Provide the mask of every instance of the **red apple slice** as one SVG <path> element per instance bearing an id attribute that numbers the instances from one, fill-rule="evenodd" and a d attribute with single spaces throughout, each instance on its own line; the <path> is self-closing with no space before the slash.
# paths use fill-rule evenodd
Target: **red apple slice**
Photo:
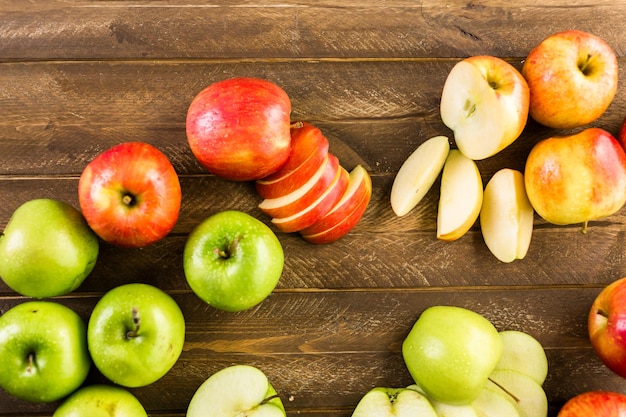
<path id="1" fill-rule="evenodd" d="M 262 198 L 274 198 L 281 197 L 290 193 L 304 185 L 308 180 L 317 170 L 324 160 L 328 152 L 329 146 L 329 142 L 319 129 L 303 121 L 301 127 L 291 127 L 292 148 L 291 152 L 285 164 L 276 172 L 266 177 L 256 181 L 255 186 L 258 193 Z"/>
<path id="2" fill-rule="evenodd" d="M 311 226 L 301 231 L 302 237 L 312 236 L 329 231 L 350 218 L 353 217 L 353 213 L 363 205 L 363 200 L 367 200 L 364 204 L 366 207 L 369 202 L 371 195 L 372 186 L 369 174 L 363 167 L 359 165 L 350 172 L 350 176 L 348 188 L 340 200 L 331 210 L 331 211 L 321 218 Z M 357 222 L 360 217 L 358 215 Z"/>
<path id="3" fill-rule="evenodd" d="M 334 180 L 337 174 L 339 167 L 339 162 L 336 156 L 329 153 L 326 157 L 324 163 L 319 167 L 317 172 L 302 186 L 288 195 L 272 199 L 266 199 L 261 202 L 258 207 L 269 216 L 279 218 L 288 217 L 299 212 L 317 200 L 328 188 Z"/>
<path id="4" fill-rule="evenodd" d="M 327 189 L 316 201 L 292 216 L 280 218 L 274 218 L 270 221 L 280 230 L 286 233 L 296 232 L 304 229 L 310 226 L 330 211 L 341 198 L 348 186 L 349 180 L 349 173 L 340 164 L 335 179 Z"/>

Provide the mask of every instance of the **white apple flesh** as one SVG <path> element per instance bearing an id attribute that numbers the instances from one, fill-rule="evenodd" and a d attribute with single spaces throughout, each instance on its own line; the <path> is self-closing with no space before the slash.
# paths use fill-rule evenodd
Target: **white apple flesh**
<path id="1" fill-rule="evenodd" d="M 388 388 L 376 387 L 367 392 L 362 398 L 353 412 L 352 417 L 438 417 L 429 400 L 422 394 L 414 390 L 403 388 Z"/>
<path id="2" fill-rule="evenodd" d="M 504 396 L 502 392 L 496 391 L 486 386 L 480 393 L 479 395 L 471 404 L 479 417 L 521 417 L 517 407 L 514 403 Z"/>
<path id="3" fill-rule="evenodd" d="M 420 144 L 417 148 L 405 161 L 398 171 L 394 180 L 391 191 L 390 200 L 391 206 L 394 212 L 398 216 L 404 216 L 414 208 L 422 199 L 430 189 L 441 172 L 450 149 L 448 138 L 444 136 L 436 136 Z"/>
<path id="4" fill-rule="evenodd" d="M 548 360 L 544 349 L 540 342 L 532 336 L 524 332 L 513 330 L 507 330 L 499 332 L 503 347 L 502 355 L 496 367 L 496 370 L 506 369 L 516 371 L 527 375 L 533 379 L 538 385 L 543 385 L 548 373 Z"/>
<path id="5" fill-rule="evenodd" d="M 546 417 L 548 413 L 548 403 L 546 394 L 542 387 L 538 384 L 530 377 L 517 371 L 500 369 L 495 371 L 490 375 L 488 385 L 496 391 L 500 390 L 516 407 L 521 417 Z"/>

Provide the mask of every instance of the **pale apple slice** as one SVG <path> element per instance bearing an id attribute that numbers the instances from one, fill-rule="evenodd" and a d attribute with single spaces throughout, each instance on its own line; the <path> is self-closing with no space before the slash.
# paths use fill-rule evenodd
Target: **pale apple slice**
<path id="1" fill-rule="evenodd" d="M 458 62 L 449 73 L 443 88 L 440 104 L 441 117 L 444 124 L 454 131 L 454 136 L 457 147 L 468 157 L 475 160 L 484 159 L 495 154 L 510 144 L 519 137 L 528 119 L 529 96 L 528 86 L 520 71 L 502 59 L 490 56 L 474 56 Z"/>
<path id="2" fill-rule="evenodd" d="M 488 385 L 496 391 L 500 390 L 502 394 L 512 402 L 517 408 L 521 417 L 547 417 L 548 411 L 548 402 L 546 394 L 542 387 L 531 378 L 525 374 L 511 370 L 506 370 L 502 369 L 493 371 L 489 378 Z"/>
<path id="3" fill-rule="evenodd" d="M 288 217 L 300 211 L 314 202 L 326 191 L 335 178 L 340 167 L 338 158 L 332 154 L 328 153 L 324 163 L 305 185 L 285 196 L 272 199 L 265 199 L 258 205 L 259 209 L 269 216 L 279 218 Z"/>
<path id="4" fill-rule="evenodd" d="M 438 417 L 429 400 L 424 396 L 418 392 L 410 389 L 400 388 L 390 388 L 376 387 L 367 392 L 361 399 L 353 412 L 352 417 Z"/>
<path id="5" fill-rule="evenodd" d="M 276 172 L 255 182 L 255 187 L 258 194 L 263 198 L 276 198 L 284 196 L 294 191 L 304 185 L 317 170 L 324 160 L 328 152 L 329 146 L 329 142 L 319 129 L 308 123 L 303 122 L 298 126 L 291 127 L 292 148 L 289 157 L 283 166 Z"/>
<path id="6" fill-rule="evenodd" d="M 288 217 L 276 218 L 272 218 L 271 221 L 279 230 L 286 233 L 297 232 L 310 226 L 330 211 L 333 207 L 341 198 L 348 186 L 349 182 L 349 172 L 339 164 L 336 177 L 324 193 L 315 201 L 300 211 Z"/>
<path id="7" fill-rule="evenodd" d="M 508 263 L 525 257 L 530 245 L 533 228 L 534 210 L 526 194 L 523 174 L 516 170 L 505 168 L 495 173 L 485 187 L 480 215 L 480 226 L 485 243 L 493 255 L 502 262 Z"/>
<path id="8" fill-rule="evenodd" d="M 510 370 L 516 371 L 527 375 L 535 381 L 538 385 L 543 385 L 548 373 L 548 360 L 544 349 L 540 342 L 532 336 L 524 332 L 513 330 L 506 330 L 499 333 L 503 346 L 502 355 L 495 369 Z"/>
<path id="9" fill-rule="evenodd" d="M 483 199 L 483 193 L 482 180 L 476 163 L 456 149 L 452 149 L 449 153 L 443 168 L 437 219 L 437 238 L 444 241 L 451 241 L 459 238 L 465 234 L 478 219 Z"/>
<path id="10" fill-rule="evenodd" d="M 500 390 L 496 391 L 486 386 L 480 393 L 478 397 L 470 404 L 474 409 L 478 417 L 521 417 L 516 405 L 503 395 Z"/>
<path id="11" fill-rule="evenodd" d="M 438 417 L 478 417 L 477 413 L 473 407 L 469 404 L 465 405 L 454 405 L 440 402 L 430 398 L 429 399 Z M 416 391 L 426 396 L 424 392 L 416 383 L 407 387 L 407 389 L 411 389 Z"/>
<path id="12" fill-rule="evenodd" d="M 398 216 L 404 216 L 414 208 L 422 199 L 430 189 L 441 172 L 450 149 L 448 138 L 444 136 L 437 136 L 429 139 L 422 143 L 405 161 L 398 171 L 395 178 L 391 189 L 390 200 L 391 206 L 394 212 Z"/>

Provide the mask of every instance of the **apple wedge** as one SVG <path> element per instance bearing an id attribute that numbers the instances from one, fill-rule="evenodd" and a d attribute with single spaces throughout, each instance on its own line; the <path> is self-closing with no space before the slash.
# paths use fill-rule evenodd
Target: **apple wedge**
<path id="1" fill-rule="evenodd" d="M 353 412 L 352 417 L 438 417 L 430 402 L 425 396 L 414 390 L 402 388 L 390 388 L 376 387 L 367 392 L 361 399 Z"/>
<path id="2" fill-rule="evenodd" d="M 390 201 L 392 209 L 397 216 L 404 216 L 409 212 L 417 205 L 430 189 L 441 172 L 450 149 L 448 138 L 444 136 L 437 136 L 429 139 L 422 143 L 405 161 L 398 171 L 394 180 L 391 190 Z"/>
<path id="3" fill-rule="evenodd" d="M 532 336 L 524 332 L 513 330 L 506 330 L 499 333 L 503 346 L 502 356 L 495 369 L 500 370 L 512 370 L 527 375 L 535 381 L 538 385 L 543 385 L 548 373 L 548 360 L 544 349 L 540 342 Z"/>
<path id="4" fill-rule="evenodd" d="M 349 173 L 349 184 L 344 194 L 336 205 L 324 216 L 309 227 L 300 231 L 303 238 L 311 243 L 318 244 L 330 243 L 339 239 L 347 234 L 359 221 L 366 210 L 371 198 L 372 190 L 372 185 L 370 175 L 362 166 L 358 165 Z"/>
<path id="5" fill-rule="evenodd" d="M 444 241 L 456 240 L 465 234 L 477 220 L 480 212 L 483 198 L 483 188 L 480 173 L 475 162 L 456 149 L 452 149 L 449 153 L 443 168 L 437 219 L 437 238 Z"/>
<path id="6" fill-rule="evenodd" d="M 479 396 L 470 404 L 476 412 L 478 417 L 521 417 L 521 416 L 516 405 L 507 398 L 501 390 L 496 391 L 487 385 L 480 393 Z"/>
<path id="7" fill-rule="evenodd" d="M 319 129 L 308 123 L 303 123 L 291 127 L 291 151 L 284 165 L 276 172 L 255 182 L 255 187 L 258 194 L 265 199 L 282 197 L 300 188 L 312 177 L 324 160 L 328 152 L 329 142 Z"/>
<path id="8" fill-rule="evenodd" d="M 326 156 L 324 163 L 320 166 L 318 170 L 304 185 L 292 192 L 284 196 L 270 199 L 264 199 L 258 206 L 260 210 L 271 217 L 281 218 L 290 216 L 300 211 L 314 202 L 325 192 L 336 177 L 340 168 L 338 158 L 330 153 Z"/>
<path id="9" fill-rule="evenodd" d="M 474 56 L 458 62 L 449 73 L 444 84 L 440 104 L 440 112 L 443 123 L 453 131 L 457 147 L 468 157 L 475 160 L 485 159 L 495 154 L 509 145 L 519 137 L 526 124 L 529 108 L 529 89 L 526 81 L 517 69 L 502 59 L 490 56 Z"/>
<path id="10" fill-rule="evenodd" d="M 527 375 L 511 370 L 494 370 L 490 376 L 488 386 L 496 391 L 500 390 L 502 394 L 506 397 L 516 406 L 521 417 L 547 417 L 548 411 L 548 403 L 546 394 L 542 387 Z"/>
<path id="11" fill-rule="evenodd" d="M 429 397 L 429 400 L 438 417 L 479 417 L 476 411 L 470 404 L 462 405 L 456 405 L 444 403 L 433 399 Z M 417 384 L 413 384 L 407 387 L 407 389 L 411 389 L 416 391 L 426 396 L 422 389 Z"/>
<path id="12" fill-rule="evenodd" d="M 287 217 L 272 218 L 271 223 L 275 225 L 279 230 L 286 233 L 297 232 L 310 226 L 330 211 L 333 207 L 341 198 L 348 186 L 349 182 L 349 172 L 339 164 L 336 175 L 333 181 L 322 195 L 316 200 L 296 213 Z"/>
<path id="13" fill-rule="evenodd" d="M 480 213 L 480 226 L 485 243 L 493 255 L 502 262 L 508 263 L 525 257 L 530 245 L 533 228 L 534 210 L 526 194 L 523 174 L 516 170 L 505 168 L 496 172 L 487 184 L 484 191 L 482 207 Z"/>

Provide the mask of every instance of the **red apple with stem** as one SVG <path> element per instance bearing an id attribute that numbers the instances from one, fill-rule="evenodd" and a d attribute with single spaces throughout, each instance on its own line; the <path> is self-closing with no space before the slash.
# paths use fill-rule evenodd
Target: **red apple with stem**
<path id="1" fill-rule="evenodd" d="M 186 133 L 191 150 L 200 163 L 210 172 L 226 179 L 240 181 L 256 180 L 267 176 L 277 171 L 286 161 L 290 153 L 291 146 L 290 125 L 291 102 L 285 91 L 277 85 L 267 80 L 245 77 L 239 77 L 224 80 L 211 84 L 199 93 L 191 102 L 186 116 Z"/>
<path id="2" fill-rule="evenodd" d="M 152 145 L 142 142 L 125 142 L 112 147 L 95 157 L 84 169 L 79 180 L 78 191 L 80 208 L 88 224 L 100 238 L 109 243 L 123 247 L 135 248 L 147 246 L 163 238 L 171 231 L 178 219 L 182 196 L 179 180 L 176 172 L 166 155 Z"/>
<path id="3" fill-rule="evenodd" d="M 559 412 L 557 417 L 620 417 L 626 415 L 626 395 L 614 392 L 606 391 L 590 391 L 578 395 L 568 400 Z"/>

